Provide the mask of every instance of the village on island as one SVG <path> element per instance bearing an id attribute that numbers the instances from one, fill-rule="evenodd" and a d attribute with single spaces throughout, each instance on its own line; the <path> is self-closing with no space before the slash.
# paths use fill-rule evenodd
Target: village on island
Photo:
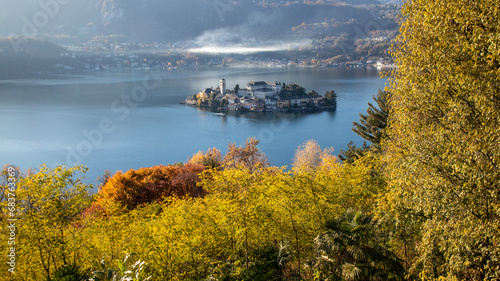
<path id="1" fill-rule="evenodd" d="M 187 97 L 182 103 L 195 106 L 203 107 L 207 107 L 221 111 L 261 112 L 270 111 L 270 112 L 293 111 L 314 112 L 328 110 L 335 110 L 337 105 L 336 94 L 333 90 L 326 92 L 323 97 L 313 90 L 306 93 L 306 89 L 299 85 L 295 84 L 291 84 L 287 85 L 283 82 L 276 82 L 254 81 L 247 83 L 246 88 L 241 88 L 237 83 L 233 90 L 226 88 L 226 80 L 222 78 L 217 88 L 207 88 L 192 96 Z"/>

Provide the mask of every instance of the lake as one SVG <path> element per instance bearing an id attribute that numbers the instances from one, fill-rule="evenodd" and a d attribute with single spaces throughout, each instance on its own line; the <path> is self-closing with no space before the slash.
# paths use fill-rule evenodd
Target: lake
<path id="1" fill-rule="evenodd" d="M 0 80 L 0 164 L 14 164 L 24 171 L 45 163 L 49 166 L 82 164 L 88 167 L 87 182 L 91 183 L 106 170 L 117 171 L 185 161 L 192 155 L 200 150 L 216 147 L 226 152 L 228 143 L 244 144 L 247 138 L 254 136 L 262 141 L 259 146 L 275 166 L 291 165 L 296 148 L 308 139 L 314 139 L 323 147 L 335 147 L 335 153 L 347 148 L 347 143 L 352 140 L 359 145 L 363 140 L 352 131 L 352 121 L 359 121 L 359 113 L 366 113 L 367 105 L 378 90 L 385 88 L 386 78 L 380 78 L 380 72 L 373 68 L 299 68 L 277 69 L 230 69 L 176 70 L 163 72 L 131 71 L 82 75 L 69 75 L 38 79 Z M 220 117 L 206 110 L 179 104 L 180 100 L 210 86 L 217 87 L 220 78 L 225 78 L 230 90 L 237 84 L 244 87 L 248 81 L 261 81 L 295 83 L 321 94 L 333 89 L 338 94 L 338 109 L 334 112 L 308 113 L 230 113 Z"/>

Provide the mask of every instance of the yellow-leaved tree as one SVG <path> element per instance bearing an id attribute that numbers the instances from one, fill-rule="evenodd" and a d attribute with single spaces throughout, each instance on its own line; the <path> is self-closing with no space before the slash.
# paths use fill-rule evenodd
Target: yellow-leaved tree
<path id="1" fill-rule="evenodd" d="M 7 252 L 5 247 L 14 248 L 16 258 L 15 273 L 10 276 L 14 280 L 42 280 L 49 279 L 52 272 L 57 268 L 63 265 L 72 264 L 82 265 L 86 262 L 82 258 L 84 244 L 82 236 L 83 229 L 81 228 L 79 216 L 84 209 L 90 205 L 90 197 L 87 192 L 92 186 L 85 184 L 80 177 L 75 177 L 80 173 L 84 173 L 86 168 L 79 166 L 70 168 L 62 166 L 51 169 L 43 165 L 38 172 L 19 177 L 14 193 L 16 199 L 15 212 L 15 243 L 10 246 L 3 242 L 0 248 L 3 253 Z M 2 227 L 8 223 L 6 213 L 2 211 Z M 7 241 L 10 233 L 0 232 L 2 241 Z M 2 275 L 7 274 L 6 263 L 1 262 Z M 7 206 L 8 202 L 2 201 L 2 209 Z M 7 186 L 3 186 L 4 191 Z"/>
<path id="2" fill-rule="evenodd" d="M 197 164 L 201 164 L 207 167 L 212 168 L 219 168 L 222 164 L 222 155 L 219 149 L 215 148 L 209 148 L 208 151 L 204 152 L 200 151 L 188 159 L 188 163 Z"/>
<path id="3" fill-rule="evenodd" d="M 295 153 L 293 165 L 294 170 L 298 172 L 303 171 L 310 171 L 315 169 L 329 160 L 335 161 L 336 157 L 332 155 L 333 148 L 328 148 L 322 149 L 318 143 L 314 140 L 308 140 L 297 149 Z"/>
<path id="4" fill-rule="evenodd" d="M 498 0 L 458 0 L 454 1 L 436 0 L 413 0 L 406 3 L 403 9 L 401 33 L 392 51 L 399 67 L 391 81 L 390 116 L 388 135 L 389 141 L 385 147 L 389 182 L 389 192 L 381 206 L 386 218 L 394 222 L 394 231 L 402 244 L 411 247 L 413 272 L 423 280 L 496 280 L 500 279 L 500 63 L 500 10 Z"/>
<path id="5" fill-rule="evenodd" d="M 259 150 L 257 146 L 260 141 L 253 137 L 246 140 L 245 147 L 238 147 L 233 143 L 228 144 L 228 151 L 224 157 L 224 163 L 225 167 L 230 168 L 235 168 L 248 169 L 251 173 L 257 169 L 268 166 L 267 156 Z"/>

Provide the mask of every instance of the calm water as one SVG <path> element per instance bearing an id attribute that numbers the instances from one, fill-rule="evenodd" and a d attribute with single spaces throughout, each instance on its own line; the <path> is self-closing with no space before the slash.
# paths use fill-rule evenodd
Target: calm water
<path id="1" fill-rule="evenodd" d="M 151 75 L 146 72 L 108 73 L 80 76 L 64 76 L 47 79 L 0 80 L 0 164 L 12 163 L 24 170 L 45 163 L 52 167 L 58 164 L 84 164 L 90 169 L 86 176 L 90 184 L 107 169 L 112 171 L 133 169 L 155 165 L 186 161 L 188 157 L 200 150 L 216 147 L 225 152 L 228 143 L 244 144 L 245 139 L 254 136 L 261 140 L 260 148 L 267 154 L 272 164 L 277 166 L 290 165 L 296 148 L 306 140 L 315 139 L 323 147 L 333 146 L 337 153 L 351 140 L 358 144 L 363 141 L 351 130 L 352 122 L 359 120 L 359 113 L 366 113 L 367 104 L 379 89 L 383 89 L 387 80 L 380 78 L 380 73 L 375 69 L 357 69 L 335 68 L 331 69 L 254 69 L 178 70 Z M 261 80 L 300 84 L 309 91 L 313 89 L 322 94 L 328 90 L 334 89 L 338 95 L 338 108 L 336 112 L 326 112 L 314 114 L 277 114 L 273 113 L 257 114 L 229 114 L 225 116 L 215 116 L 210 112 L 179 104 L 180 100 L 199 91 L 204 87 L 217 86 L 221 77 L 226 78 L 228 88 L 245 85 L 247 81 Z"/>

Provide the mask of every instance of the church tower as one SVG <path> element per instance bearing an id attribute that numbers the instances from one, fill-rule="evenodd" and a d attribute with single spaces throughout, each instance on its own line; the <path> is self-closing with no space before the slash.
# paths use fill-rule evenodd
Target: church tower
<path id="1" fill-rule="evenodd" d="M 226 90 L 226 81 L 223 77 L 220 81 L 220 88 L 221 94 L 225 94 Z"/>

